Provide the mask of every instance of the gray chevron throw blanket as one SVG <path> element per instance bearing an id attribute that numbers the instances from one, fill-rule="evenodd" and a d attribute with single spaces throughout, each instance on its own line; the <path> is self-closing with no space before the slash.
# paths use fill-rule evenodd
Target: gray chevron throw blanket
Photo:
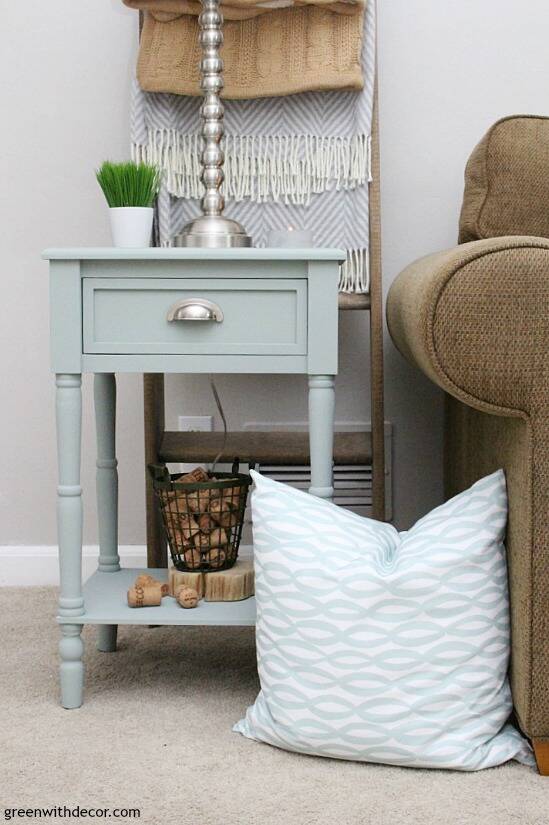
<path id="1" fill-rule="evenodd" d="M 361 92 L 313 92 L 274 98 L 225 101 L 225 182 L 226 214 L 242 223 L 256 246 L 266 246 L 268 230 L 290 225 L 297 229 L 311 229 L 316 246 L 342 247 L 347 250 L 347 260 L 341 271 L 340 290 L 346 292 L 367 292 L 369 288 L 369 233 L 368 186 L 370 179 L 370 138 L 372 122 L 375 75 L 375 1 L 367 2 L 362 51 L 362 67 L 365 84 Z M 199 110 L 201 98 L 142 92 L 136 82 L 132 102 L 132 157 L 158 164 L 165 172 L 158 203 L 158 242 L 167 247 L 187 221 L 200 214 L 199 200 L 201 193 L 199 158 L 201 144 Z"/>

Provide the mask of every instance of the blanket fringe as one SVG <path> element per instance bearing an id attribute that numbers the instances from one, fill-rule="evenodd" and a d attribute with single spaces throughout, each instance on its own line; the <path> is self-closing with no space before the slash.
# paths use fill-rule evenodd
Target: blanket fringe
<path id="1" fill-rule="evenodd" d="M 368 249 L 351 249 L 347 250 L 347 260 L 341 265 L 340 270 L 339 291 L 347 293 L 368 293 L 370 288 L 370 278 L 369 255 Z"/>
<path id="2" fill-rule="evenodd" d="M 225 180 L 223 189 L 226 198 L 239 201 L 245 199 L 260 203 L 270 201 L 307 206 L 313 195 L 330 190 L 353 189 L 371 181 L 370 142 L 369 135 L 356 135 L 352 137 L 326 137 L 315 135 L 286 135 L 248 136 L 226 135 L 224 140 L 225 160 L 224 168 Z M 164 170 L 167 190 L 177 198 L 200 199 L 202 192 L 200 159 L 202 140 L 199 134 L 183 134 L 173 129 L 148 129 L 148 144 L 132 143 L 132 158 L 137 162 L 141 161 L 157 165 Z"/>

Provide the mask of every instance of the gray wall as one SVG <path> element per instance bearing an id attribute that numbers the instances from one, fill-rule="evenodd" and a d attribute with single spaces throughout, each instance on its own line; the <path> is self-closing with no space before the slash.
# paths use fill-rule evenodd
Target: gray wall
<path id="1" fill-rule="evenodd" d="M 55 544 L 55 453 L 52 381 L 48 366 L 47 268 L 38 255 L 44 246 L 105 245 L 110 243 L 106 209 L 94 180 L 93 169 L 106 157 L 117 159 L 127 156 L 130 77 L 137 35 L 136 16 L 116 0 L 58 0 L 54 4 L 33 0 L 24 4 L 10 3 L 3 8 L 4 43 L 0 55 L 2 129 L 0 135 L 2 269 L 0 307 L 2 398 L 0 422 L 2 464 L 0 486 L 0 544 Z M 547 113 L 549 62 L 546 34 L 549 23 L 549 5 L 543 0 L 482 0 L 414 0 L 379 0 L 380 78 L 384 264 L 385 288 L 409 260 L 454 243 L 462 189 L 463 166 L 472 147 L 496 118 L 515 112 Z M 403 528 L 441 499 L 441 398 L 428 382 L 403 362 L 386 336 L 386 417 L 394 423 L 394 501 L 396 521 Z M 118 433 L 121 486 L 121 543 L 144 543 L 142 417 L 141 378 L 122 376 L 119 381 L 120 416 Z M 220 378 L 219 384 L 232 427 L 250 420 L 302 420 L 306 414 L 303 382 L 292 378 Z M 368 418 L 367 363 L 363 347 L 366 330 L 359 315 L 344 318 L 341 333 L 342 370 L 338 383 L 337 417 L 344 422 Z M 176 377 L 169 380 L 168 424 L 174 425 L 176 414 L 214 413 L 205 379 Z M 93 423 L 89 380 L 84 381 L 84 431 L 83 474 L 86 508 L 85 542 L 95 543 Z"/>

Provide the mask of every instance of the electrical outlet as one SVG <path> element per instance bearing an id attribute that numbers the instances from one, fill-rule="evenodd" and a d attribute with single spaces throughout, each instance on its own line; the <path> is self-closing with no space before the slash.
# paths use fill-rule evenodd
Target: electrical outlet
<path id="1" fill-rule="evenodd" d="M 213 416 L 178 416 L 178 430 L 184 432 L 209 432 L 213 431 Z M 179 464 L 178 471 L 182 473 L 189 472 L 194 469 L 196 465 L 192 464 Z"/>
<path id="2" fill-rule="evenodd" d="M 183 431 L 206 432 L 213 431 L 213 416 L 178 416 L 178 430 Z"/>

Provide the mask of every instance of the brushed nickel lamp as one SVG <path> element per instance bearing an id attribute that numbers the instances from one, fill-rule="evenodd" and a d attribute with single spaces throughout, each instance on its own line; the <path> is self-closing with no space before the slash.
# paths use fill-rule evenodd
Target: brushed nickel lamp
<path id="1" fill-rule="evenodd" d="M 219 53 L 223 42 L 223 17 L 220 11 L 220 0 L 202 0 L 202 11 L 199 17 L 200 41 L 202 52 L 200 67 L 203 101 L 200 112 L 202 123 L 201 181 L 205 191 L 200 203 L 202 215 L 190 221 L 174 239 L 174 246 L 180 247 L 225 248 L 252 246 L 252 239 L 239 223 L 224 216 L 224 198 L 220 191 L 224 178 L 223 166 L 224 158 L 221 142 L 224 132 L 224 107 L 220 97 L 223 86 L 223 62 Z"/>

